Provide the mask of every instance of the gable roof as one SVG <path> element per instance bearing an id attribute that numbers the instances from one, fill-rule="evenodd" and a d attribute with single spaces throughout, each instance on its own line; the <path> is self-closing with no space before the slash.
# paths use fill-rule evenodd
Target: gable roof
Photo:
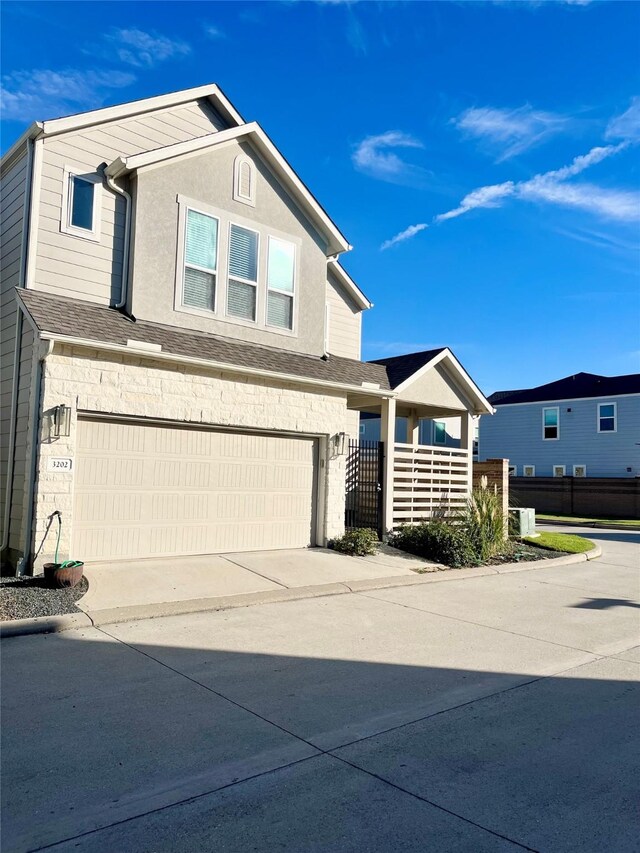
<path id="1" fill-rule="evenodd" d="M 442 364 L 448 371 L 459 388 L 474 407 L 473 414 L 494 414 L 494 408 L 452 352 L 448 347 L 440 348 L 377 360 L 371 362 L 385 367 L 390 387 L 400 395 L 411 387 L 415 381 L 437 365 Z"/>
<path id="2" fill-rule="evenodd" d="M 280 182 L 289 192 L 312 223 L 328 240 L 327 255 L 333 255 L 350 250 L 351 246 L 324 209 L 278 150 L 258 123 L 252 122 L 240 126 L 224 130 L 132 155 L 117 158 L 106 168 L 106 174 L 113 178 L 152 165 L 156 165 L 169 160 L 209 149 L 236 140 L 249 140 Z"/>
<path id="3" fill-rule="evenodd" d="M 421 368 L 430 362 L 438 355 L 447 348 L 442 347 L 441 348 L 392 357 L 374 360 L 371 363 L 377 364 L 385 366 L 390 385 L 394 389 L 404 382 Z"/>
<path id="4" fill-rule="evenodd" d="M 366 310 L 372 308 L 373 304 L 336 259 L 330 259 L 328 266 L 328 270 L 333 273 L 338 282 L 342 285 L 358 307 L 362 310 Z"/>
<path id="5" fill-rule="evenodd" d="M 201 332 L 181 329 L 141 320 L 133 320 L 118 311 L 108 307 L 34 290 L 18 289 L 18 298 L 42 337 L 67 342 L 87 345 L 87 341 L 122 352 L 125 347 L 138 357 L 143 350 L 147 357 L 189 361 L 210 362 L 213 369 L 220 368 L 258 374 L 269 374 L 318 385 L 338 386 L 371 394 L 390 391 L 385 368 L 365 362 L 334 356 L 327 360 L 319 356 L 297 353 Z"/>
<path id="6" fill-rule="evenodd" d="M 534 388 L 514 391 L 502 391 L 496 392 L 489 397 L 489 401 L 495 405 L 509 405 L 519 403 L 541 402 L 546 401 L 552 402 L 572 399 L 623 395 L 640 393 L 640 374 L 633 374 L 610 377 L 582 372 Z"/>

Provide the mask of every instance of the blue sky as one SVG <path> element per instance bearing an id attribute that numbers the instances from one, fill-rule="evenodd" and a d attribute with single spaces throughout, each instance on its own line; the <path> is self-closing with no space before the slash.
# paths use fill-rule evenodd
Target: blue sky
<path id="1" fill-rule="evenodd" d="M 612 375 L 640 370 L 639 191 L 640 88 L 637 37 L 640 27 L 639 2 L 233 2 L 4 3 L 2 35 L 2 144 L 4 150 L 31 121 L 217 81 L 247 121 L 257 119 L 355 246 L 342 262 L 376 305 L 364 318 L 363 358 L 374 358 L 448 344 L 485 391 L 537 385 L 581 370 Z"/>

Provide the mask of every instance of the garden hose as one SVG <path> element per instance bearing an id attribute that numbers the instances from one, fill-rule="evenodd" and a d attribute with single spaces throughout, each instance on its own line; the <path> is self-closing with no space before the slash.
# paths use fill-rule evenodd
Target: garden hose
<path id="1" fill-rule="evenodd" d="M 84 564 L 82 561 L 74 560 L 68 560 L 64 561 L 60 564 L 58 564 L 58 557 L 61 534 L 62 522 L 60 510 L 55 512 L 58 518 L 58 533 L 54 559 L 54 563 L 60 568 L 73 568 Z"/>

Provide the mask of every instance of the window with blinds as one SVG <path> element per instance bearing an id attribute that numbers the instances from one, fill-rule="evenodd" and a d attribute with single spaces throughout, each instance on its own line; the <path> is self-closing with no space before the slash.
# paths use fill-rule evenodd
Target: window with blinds
<path id="1" fill-rule="evenodd" d="M 209 311 L 215 311 L 218 246 L 218 221 L 215 217 L 187 208 L 185 228 L 185 247 L 183 293 L 183 305 Z"/>
<path id="2" fill-rule="evenodd" d="M 267 324 L 275 327 L 292 330 L 293 326 L 293 306 L 295 279 L 295 247 L 292 243 L 269 236 L 267 278 Z"/>
<path id="3" fill-rule="evenodd" d="M 232 316 L 251 321 L 256 321 L 257 282 L 258 268 L 258 233 L 249 229 L 237 225 L 231 224 L 229 235 L 229 257 L 227 303 L 227 314 Z"/>

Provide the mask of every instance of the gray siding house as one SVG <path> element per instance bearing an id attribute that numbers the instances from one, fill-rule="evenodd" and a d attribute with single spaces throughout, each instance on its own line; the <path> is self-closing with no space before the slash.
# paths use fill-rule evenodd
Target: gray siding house
<path id="1" fill-rule="evenodd" d="M 580 373 L 539 387 L 525 390 L 496 392 L 488 398 L 496 410 L 494 417 L 481 419 L 479 442 L 479 459 L 508 458 L 512 477 L 548 477 L 631 478 L 640 476 L 640 374 L 610 377 Z"/>

